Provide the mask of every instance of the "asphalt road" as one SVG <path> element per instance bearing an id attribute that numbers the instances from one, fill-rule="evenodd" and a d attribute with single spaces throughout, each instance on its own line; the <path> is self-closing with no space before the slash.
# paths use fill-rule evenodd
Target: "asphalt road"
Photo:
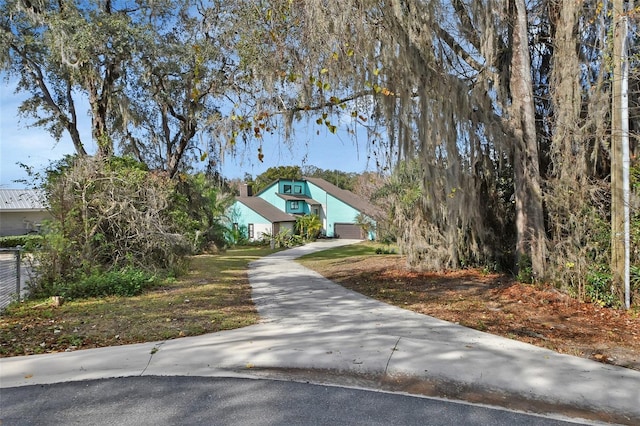
<path id="1" fill-rule="evenodd" d="M 257 379 L 183 377 L 134 377 L 7 388 L 0 390 L 0 422 L 1 426 L 24 425 L 283 425 L 563 425 L 576 424 L 553 419 L 462 403 L 372 391 L 301 383 Z"/>

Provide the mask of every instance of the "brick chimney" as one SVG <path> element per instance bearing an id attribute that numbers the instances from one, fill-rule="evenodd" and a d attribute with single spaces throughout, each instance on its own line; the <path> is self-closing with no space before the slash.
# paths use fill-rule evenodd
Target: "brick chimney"
<path id="1" fill-rule="evenodd" d="M 252 187 L 250 184 L 241 184 L 240 187 L 240 197 L 249 197 L 253 196 L 253 192 Z"/>

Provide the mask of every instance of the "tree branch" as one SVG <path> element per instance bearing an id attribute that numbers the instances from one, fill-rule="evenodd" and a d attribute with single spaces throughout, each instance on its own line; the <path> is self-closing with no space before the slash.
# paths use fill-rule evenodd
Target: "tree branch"
<path id="1" fill-rule="evenodd" d="M 482 72 L 486 67 L 482 64 L 476 60 L 446 31 L 438 25 L 434 27 L 437 34 L 441 39 L 444 42 L 459 56 L 471 67 L 478 72 Z"/>
<path id="2" fill-rule="evenodd" d="M 273 114 L 287 114 L 299 112 L 304 111 L 316 111 L 321 110 L 332 107 L 351 101 L 362 98 L 366 96 L 373 96 L 376 94 L 374 90 L 370 89 L 371 90 L 363 90 L 355 93 L 349 96 L 332 100 L 326 101 L 313 106 L 308 105 L 302 106 L 298 106 L 291 108 L 287 108 L 286 105 L 284 110 L 277 111 Z"/>

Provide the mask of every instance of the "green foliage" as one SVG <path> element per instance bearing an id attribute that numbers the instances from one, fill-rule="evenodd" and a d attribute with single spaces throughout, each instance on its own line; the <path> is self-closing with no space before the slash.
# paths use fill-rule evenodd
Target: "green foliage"
<path id="1" fill-rule="evenodd" d="M 556 227 L 555 234 L 564 237 L 555 244 L 550 252 L 554 282 L 560 287 L 575 297 L 605 306 L 618 307 L 622 302 L 621 297 L 624 293 L 624 288 L 613 288 L 612 274 L 609 267 L 611 247 L 610 196 L 608 189 L 592 190 L 585 195 L 574 187 L 575 182 L 571 180 L 563 190 L 559 190 L 549 200 L 548 206 L 553 208 L 550 223 Z M 640 262 L 640 215 L 632 208 L 630 235 L 631 239 L 631 293 L 632 303 L 637 303 L 640 278 L 638 266 Z M 640 189 L 640 169 L 636 163 L 631 168 L 631 179 L 632 197 L 636 197 Z M 563 208 L 558 210 L 559 199 Z"/>
<path id="2" fill-rule="evenodd" d="M 377 237 L 389 241 L 401 241 L 403 251 L 409 256 L 408 260 L 410 264 L 414 264 L 414 257 L 411 247 L 414 237 L 411 233 L 410 223 L 421 218 L 417 204 L 422 193 L 419 182 L 419 170 L 417 162 L 402 162 L 398 164 L 393 173 L 373 195 L 373 202 L 386 202 L 388 206 L 383 223 L 378 223 L 384 230 L 384 234 Z"/>
<path id="3" fill-rule="evenodd" d="M 249 242 L 248 235 L 248 228 L 244 225 L 236 227 L 233 226 L 224 228 L 224 234 L 226 245 L 233 247 L 239 245 L 245 245 Z"/>
<path id="4" fill-rule="evenodd" d="M 395 249 L 394 248 L 384 247 L 378 247 L 375 249 L 375 253 L 378 254 L 382 254 L 386 255 L 391 254 L 395 254 L 397 253 Z"/>
<path id="5" fill-rule="evenodd" d="M 300 180 L 303 176 L 308 177 L 321 178 L 337 186 L 342 189 L 353 191 L 357 180 L 358 174 L 353 172 L 349 173 L 338 170 L 326 170 L 313 166 L 306 166 L 302 169 L 298 166 L 280 166 L 268 168 L 264 173 L 259 175 L 251 182 L 254 193 L 260 192 L 268 185 L 278 179 Z"/>
<path id="6" fill-rule="evenodd" d="M 253 190 L 254 194 L 259 192 L 264 189 L 273 182 L 279 179 L 283 179 L 298 180 L 302 178 L 302 172 L 300 166 L 280 166 L 276 167 L 271 167 L 261 174 L 256 177 L 253 183 Z"/>
<path id="7" fill-rule="evenodd" d="M 618 307 L 620 302 L 612 287 L 612 275 L 608 266 L 606 265 L 595 265 L 597 266 L 590 267 L 587 273 L 586 279 L 585 294 L 589 301 L 600 305 L 604 307 Z"/>
<path id="8" fill-rule="evenodd" d="M 531 284 L 535 283 L 535 279 L 532 266 L 531 259 L 525 255 L 521 255 L 518 262 L 517 267 L 518 272 L 515 279 L 519 282 L 527 284 Z"/>
<path id="9" fill-rule="evenodd" d="M 161 175 L 148 171 L 146 166 L 130 158 L 68 157 L 49 168 L 44 186 L 53 219 L 43 229 L 41 246 L 34 254 L 34 268 L 37 277 L 36 286 L 45 289 L 60 283 L 75 282 L 94 274 L 131 267 L 151 271 L 161 270 L 175 272 L 183 268 L 184 256 L 190 251 L 181 234 L 181 224 L 173 221 L 175 217 L 170 198 L 174 190 L 174 183 Z"/>
<path id="10" fill-rule="evenodd" d="M 42 236 L 38 235 L 24 235 L 20 236 L 10 236 L 0 237 L 0 248 L 11 248 L 19 246 L 28 250 L 36 247 L 41 244 L 42 240 Z"/>
<path id="11" fill-rule="evenodd" d="M 358 176 L 358 174 L 351 172 L 351 173 L 338 170 L 326 170 L 313 166 L 305 166 L 302 170 L 303 176 L 317 178 L 321 178 L 345 190 L 354 191 Z"/>
<path id="12" fill-rule="evenodd" d="M 95 4 L 67 2 L 43 2 L 35 6 L 22 6 L 20 2 L 3 2 L 2 8 L 3 22 L 2 36 L 6 38 L 2 50 L 2 69 L 19 77 L 18 90 L 31 94 L 20 106 L 20 113 L 35 119 L 35 124 L 46 129 L 57 141 L 67 130 L 78 153 L 84 153 L 84 147 L 78 131 L 76 117 L 82 114 L 76 108 L 77 99 L 72 97 L 84 95 L 91 105 L 89 109 L 94 116 L 92 133 L 101 153 L 113 152 L 113 143 L 106 130 L 107 125 L 123 122 L 117 116 L 121 109 L 114 107 L 119 104 L 116 96 L 122 96 L 120 81 L 122 66 L 130 65 L 145 23 L 138 19 L 133 19 L 134 12 L 113 13 L 111 8 L 99 7 Z"/>
<path id="13" fill-rule="evenodd" d="M 194 253 L 199 253 L 214 246 L 220 249 L 227 245 L 229 241 L 227 237 L 228 231 L 224 225 L 225 213 L 227 209 L 233 202 L 232 192 L 226 190 L 215 180 L 203 173 L 199 173 L 195 175 L 180 174 L 176 188 L 172 196 L 170 215 L 174 223 L 179 226 L 179 232 L 187 238 Z M 238 244 L 238 238 L 232 238 L 232 245 Z"/>
<path id="14" fill-rule="evenodd" d="M 299 216 L 296 219 L 296 229 L 299 235 L 305 240 L 315 240 L 318 236 L 322 228 L 322 223 L 319 216 L 314 214 L 309 215 Z"/>
<path id="15" fill-rule="evenodd" d="M 40 297 L 61 296 L 67 299 L 81 299 L 110 296 L 120 296 L 129 297 L 141 294 L 145 290 L 156 285 L 159 281 L 156 276 L 148 272 L 138 269 L 128 267 L 123 269 L 104 272 L 100 271 L 94 271 L 87 275 L 83 275 L 72 281 L 62 282 L 54 282 L 49 285 L 37 287 L 33 293 L 33 297 Z"/>
<path id="16" fill-rule="evenodd" d="M 376 228 L 376 224 L 374 220 L 368 216 L 360 212 L 356 217 L 356 223 L 361 229 L 366 238 L 368 238 L 370 233 L 375 232 Z"/>
<path id="17" fill-rule="evenodd" d="M 232 11 L 238 5 L 218 3 L 205 5 L 197 12 L 190 4 L 170 0 L 166 2 L 137 2 L 136 7 L 110 6 L 110 2 L 41 2 L 36 5 L 14 1 L 0 2 L 2 29 L 0 36 L 0 69 L 19 80 L 17 90 L 27 95 L 19 110 L 22 115 L 33 119 L 33 124 L 44 128 L 58 141 L 64 133 L 70 136 L 78 155 L 84 155 L 87 142 L 81 139 L 77 118 L 84 114 L 77 107 L 79 98 L 88 101 L 92 136 L 101 156 L 112 155 L 118 147 L 137 156 L 155 168 L 167 169 L 173 177 L 181 167 L 185 156 L 192 160 L 194 151 L 203 145 L 193 141 L 202 123 L 208 123 L 208 132 L 220 120 L 219 99 L 230 99 L 225 94 L 236 90 L 242 84 L 235 78 L 233 84 L 224 77 L 235 76 L 234 64 L 225 59 L 231 57 L 233 21 L 236 17 Z M 205 20 L 208 31 L 201 30 Z M 210 15 L 217 19 L 204 18 Z"/>
<path id="18" fill-rule="evenodd" d="M 300 259 L 309 260 L 333 260 L 342 259 L 359 256 L 372 256 L 376 254 L 378 249 L 380 249 L 379 245 L 368 242 L 364 242 L 360 243 L 343 246 L 308 254 L 301 257 Z"/>
<path id="19" fill-rule="evenodd" d="M 272 235 L 268 233 L 263 233 L 263 238 L 265 242 L 269 242 L 273 248 L 289 248 L 303 244 L 303 240 L 302 236 L 293 234 L 287 229 L 285 229 L 277 233 L 276 235 Z"/>

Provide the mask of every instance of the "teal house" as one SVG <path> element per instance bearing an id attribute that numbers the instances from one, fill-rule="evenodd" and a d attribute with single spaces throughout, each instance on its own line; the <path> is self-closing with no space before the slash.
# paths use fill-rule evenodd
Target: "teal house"
<path id="1" fill-rule="evenodd" d="M 358 217 L 365 216 L 372 221 L 377 211 L 375 206 L 350 191 L 344 190 L 320 178 L 303 177 L 299 180 L 280 179 L 273 182 L 257 194 L 253 195 L 250 188 L 244 185 L 230 210 L 229 216 L 235 227 L 246 227 L 250 240 L 261 239 L 263 233 L 276 234 L 285 229 L 294 230 L 296 217 L 312 214 L 319 216 L 323 226 L 322 234 L 330 238 L 361 239 L 375 239 L 375 233 L 373 229 L 365 233 L 358 223 Z"/>

